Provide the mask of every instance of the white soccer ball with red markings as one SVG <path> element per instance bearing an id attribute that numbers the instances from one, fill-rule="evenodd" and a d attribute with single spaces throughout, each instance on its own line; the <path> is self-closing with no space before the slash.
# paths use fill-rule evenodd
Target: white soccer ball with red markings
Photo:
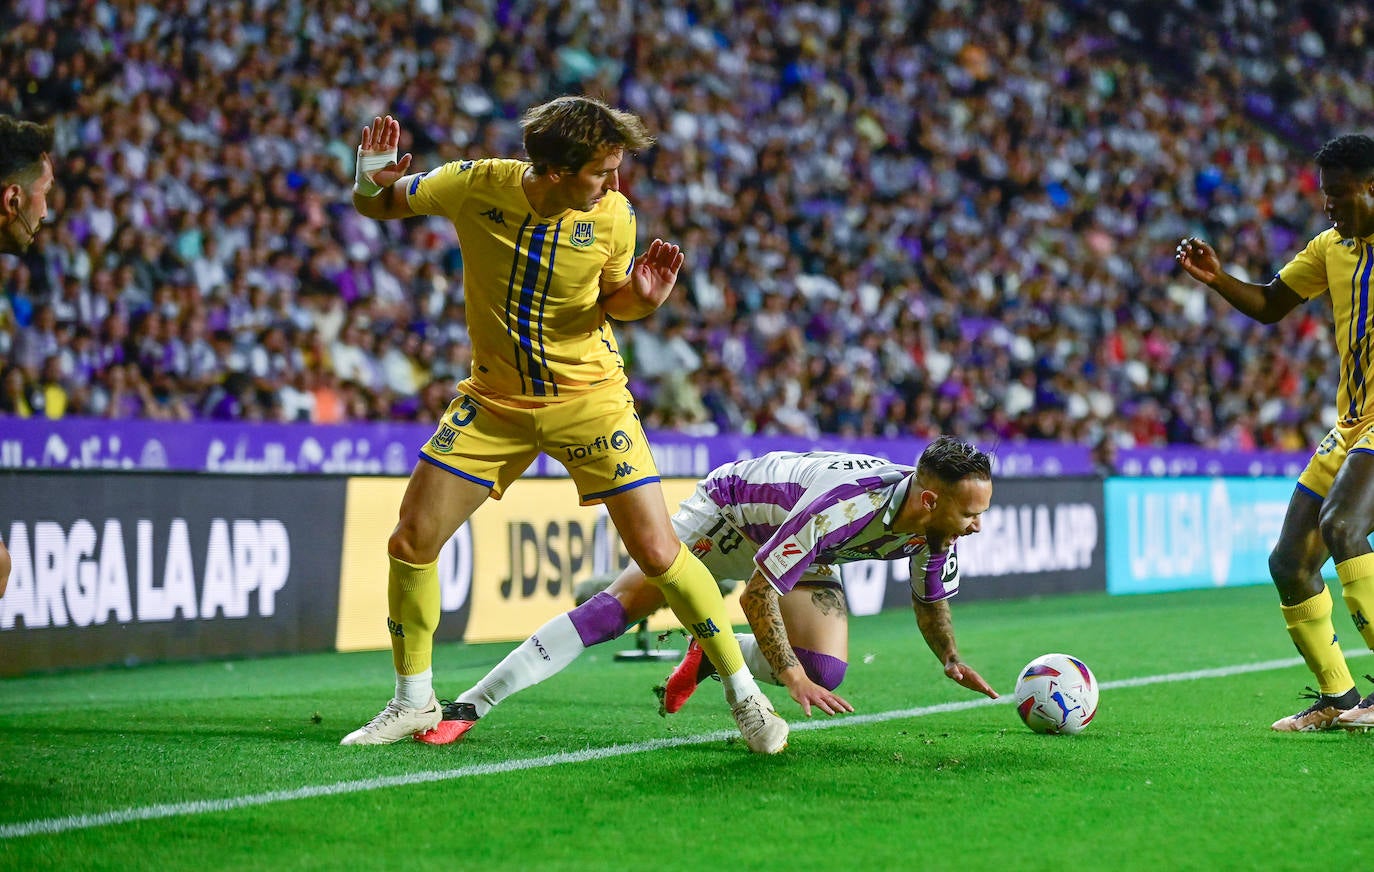
<path id="1" fill-rule="evenodd" d="M 1022 721 L 1035 733 L 1077 734 L 1087 727 L 1097 711 L 1099 695 L 1097 681 L 1088 666 L 1077 658 L 1061 653 L 1050 653 L 1039 657 L 1027 664 L 1017 678 L 1014 695 L 1017 711 Z"/>

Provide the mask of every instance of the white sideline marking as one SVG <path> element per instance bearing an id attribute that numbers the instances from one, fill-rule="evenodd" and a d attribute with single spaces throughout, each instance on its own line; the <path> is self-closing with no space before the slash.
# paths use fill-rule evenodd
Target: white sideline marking
<path id="1" fill-rule="evenodd" d="M 440 771 L 430 771 L 304 787 L 215 800 L 204 800 L 131 808 L 100 813 L 36 820 L 0 825 L 0 840 L 40 834 L 51 834 L 138 821 L 221 812 L 280 802 L 352 793 L 493 774 L 497 774 L 612 758 L 674 747 L 722 741 L 738 734 L 733 730 L 721 731 L 555 754 L 542 757 L 481 764 Z M 812 720 L 790 724 L 793 731 L 814 730 L 878 723 L 1011 702 L 1010 695 L 995 699 L 985 698 L 870 714 L 851 715 L 838 720 Z M 1100 686 L 1105 690 L 1219 677 L 1286 668 L 1304 663 L 1297 657 L 1246 664 L 1104 682 Z"/>

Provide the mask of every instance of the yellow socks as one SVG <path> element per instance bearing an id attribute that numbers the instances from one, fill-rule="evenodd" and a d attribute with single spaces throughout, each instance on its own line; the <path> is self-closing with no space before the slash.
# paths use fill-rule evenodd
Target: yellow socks
<path id="1" fill-rule="evenodd" d="M 387 625 L 391 635 L 394 666 L 399 676 L 417 675 L 430 669 L 432 662 L 433 639 L 440 618 L 441 603 L 437 561 L 421 566 L 413 565 L 389 556 L 388 601 L 389 611 Z"/>
<path id="2" fill-rule="evenodd" d="M 1370 649 L 1374 651 L 1374 626 L 1371 622 L 1374 618 L 1374 553 L 1368 553 L 1336 564 L 1336 571 L 1342 583 L 1345 602 L 1355 626 Z"/>
<path id="3" fill-rule="evenodd" d="M 676 616 L 696 639 L 721 676 L 729 677 L 745 667 L 742 651 L 734 635 L 718 585 L 708 569 L 682 544 L 677 557 L 663 575 L 647 579 L 659 588 Z"/>
<path id="4" fill-rule="evenodd" d="M 1331 620 L 1332 599 L 1329 591 L 1324 586 L 1320 593 L 1294 606 L 1280 606 L 1290 635 L 1309 668 L 1317 679 L 1320 692 L 1330 696 L 1339 696 L 1355 686 L 1337 639 Z"/>

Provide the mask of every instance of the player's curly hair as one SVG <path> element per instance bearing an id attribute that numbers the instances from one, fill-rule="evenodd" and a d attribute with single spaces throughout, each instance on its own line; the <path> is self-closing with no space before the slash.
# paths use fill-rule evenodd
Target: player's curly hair
<path id="1" fill-rule="evenodd" d="M 1314 159 L 1318 167 L 1324 170 L 1336 169 L 1348 171 L 1363 179 L 1374 177 L 1374 138 L 1360 134 L 1348 134 L 1333 139 L 1324 144 L 1316 153 Z"/>
<path id="2" fill-rule="evenodd" d="M 953 484 L 968 478 L 973 478 L 990 481 L 992 477 L 990 454 L 952 436 L 942 435 L 934 440 L 922 453 L 917 464 L 917 475 L 921 477 L 932 476 L 947 484 Z"/>
<path id="3" fill-rule="evenodd" d="M 28 184 L 42 172 L 43 157 L 54 149 L 54 132 L 50 126 L 22 120 L 6 115 L 0 115 L 0 185 L 19 184 Z"/>
<path id="4" fill-rule="evenodd" d="M 582 96 L 563 96 L 527 110 L 520 123 L 524 132 L 524 147 L 536 173 L 541 174 L 551 171 L 577 171 L 607 148 L 620 148 L 633 152 L 649 148 L 654 142 L 642 120 L 634 114 L 613 108 L 598 99 Z"/>

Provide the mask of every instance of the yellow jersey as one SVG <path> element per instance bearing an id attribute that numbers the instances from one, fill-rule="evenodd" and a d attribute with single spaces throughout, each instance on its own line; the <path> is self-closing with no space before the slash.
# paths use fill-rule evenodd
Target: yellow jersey
<path id="1" fill-rule="evenodd" d="M 1371 400 L 1369 386 L 1374 377 L 1374 302 L 1371 298 L 1371 265 L 1374 261 L 1374 236 L 1357 239 L 1343 239 L 1333 227 L 1318 235 L 1277 274 L 1283 283 L 1305 299 L 1312 299 L 1329 289 L 1334 313 L 1334 336 L 1341 360 L 1337 410 L 1342 424 L 1349 424 L 1374 415 L 1374 404 Z"/>
<path id="2" fill-rule="evenodd" d="M 453 223 L 462 253 L 467 323 L 473 350 L 472 380 L 482 389 L 499 394 L 553 401 L 613 382 L 625 383 L 623 360 L 599 300 L 602 278 L 612 284 L 623 284 L 633 266 L 636 220 L 632 204 L 617 191 L 608 191 L 590 211 L 567 210 L 550 218 L 535 215 L 521 184 L 529 163 L 511 159 L 459 160 L 405 179 L 409 207 L 418 214 L 443 216 Z"/>

